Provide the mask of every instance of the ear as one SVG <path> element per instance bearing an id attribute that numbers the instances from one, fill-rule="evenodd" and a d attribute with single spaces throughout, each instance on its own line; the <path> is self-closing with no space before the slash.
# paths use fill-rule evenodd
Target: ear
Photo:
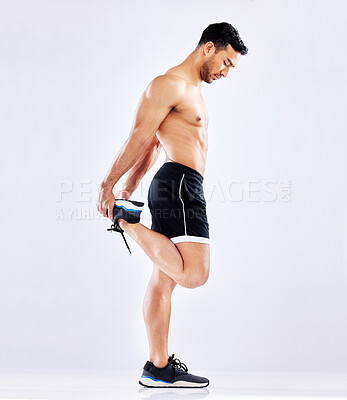
<path id="1" fill-rule="evenodd" d="M 215 47 L 213 42 L 211 41 L 210 41 L 206 43 L 205 44 L 203 49 L 204 55 L 211 54 L 215 51 Z"/>

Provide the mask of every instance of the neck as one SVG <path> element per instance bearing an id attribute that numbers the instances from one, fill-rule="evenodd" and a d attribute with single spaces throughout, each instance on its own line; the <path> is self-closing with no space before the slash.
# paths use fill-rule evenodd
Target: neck
<path id="1" fill-rule="evenodd" d="M 190 53 L 186 59 L 179 65 L 187 76 L 187 77 L 192 83 L 193 84 L 199 87 L 201 87 L 202 81 L 200 74 L 201 62 L 201 54 L 199 49 L 195 49 L 192 53 Z"/>

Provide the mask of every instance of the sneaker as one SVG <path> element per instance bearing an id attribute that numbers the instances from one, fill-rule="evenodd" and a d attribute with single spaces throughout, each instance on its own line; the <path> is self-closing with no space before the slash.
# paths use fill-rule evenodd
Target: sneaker
<path id="1" fill-rule="evenodd" d="M 123 228 L 122 230 L 116 221 L 121 218 L 125 220 L 129 223 L 137 223 L 140 221 L 140 217 L 144 204 L 143 202 L 125 199 L 115 199 L 115 204 L 113 210 L 113 223 L 110 228 L 106 229 L 109 231 L 113 231 L 120 232 L 129 251 L 131 253 L 129 246 L 125 238 Z"/>
<path id="2" fill-rule="evenodd" d="M 189 388 L 187 387 L 198 388 L 209 386 L 209 381 L 207 378 L 198 376 L 188 373 L 188 367 L 178 359 L 174 359 L 174 353 L 169 358 L 168 364 L 164 367 L 158 369 L 151 361 L 147 361 L 143 368 L 143 372 L 139 381 L 140 384 L 147 387 L 166 387 Z"/>

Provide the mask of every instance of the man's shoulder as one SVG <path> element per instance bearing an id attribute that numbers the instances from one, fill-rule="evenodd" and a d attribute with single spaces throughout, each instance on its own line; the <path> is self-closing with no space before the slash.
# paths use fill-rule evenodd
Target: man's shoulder
<path id="1" fill-rule="evenodd" d="M 178 93 L 183 91 L 185 87 L 185 82 L 183 79 L 176 75 L 172 74 L 163 74 L 157 76 L 149 83 L 148 88 L 149 88 L 153 90 L 162 90 L 166 91 L 168 90 L 172 91 L 172 90 Z"/>
<path id="2" fill-rule="evenodd" d="M 182 84 L 185 82 L 180 76 L 173 73 L 167 73 L 156 76 L 152 81 L 153 82 L 166 83 L 171 82 L 177 84 Z"/>

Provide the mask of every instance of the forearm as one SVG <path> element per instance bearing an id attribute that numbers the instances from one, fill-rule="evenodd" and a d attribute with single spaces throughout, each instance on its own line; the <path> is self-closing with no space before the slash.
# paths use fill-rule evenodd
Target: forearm
<path id="1" fill-rule="evenodd" d="M 118 153 L 113 161 L 111 166 L 108 171 L 100 186 L 104 189 L 108 189 L 112 190 L 114 186 L 125 173 L 137 163 L 143 153 L 144 143 L 130 137 L 124 144 Z"/>
<path id="2" fill-rule="evenodd" d="M 125 182 L 122 190 L 127 191 L 131 195 L 136 189 L 140 183 L 145 174 L 150 170 L 157 160 L 160 153 L 161 146 L 158 141 L 153 147 L 151 146 L 136 163 L 127 173 Z"/>

